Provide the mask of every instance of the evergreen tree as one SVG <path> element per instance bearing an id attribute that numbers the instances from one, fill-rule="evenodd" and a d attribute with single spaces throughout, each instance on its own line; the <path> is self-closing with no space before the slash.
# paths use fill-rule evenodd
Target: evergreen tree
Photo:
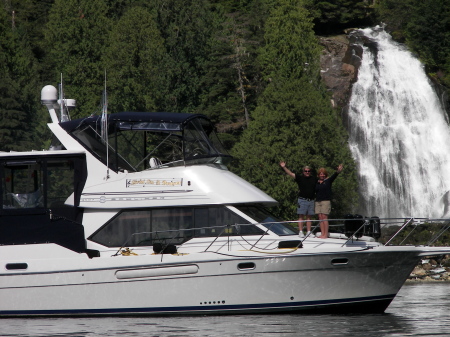
<path id="1" fill-rule="evenodd" d="M 450 88 L 450 2 L 446 0 L 430 0 L 426 2 L 416 0 L 414 4 L 414 10 L 407 23 L 405 29 L 406 42 L 411 49 L 418 54 L 422 62 L 426 64 L 428 72 L 440 78 L 445 85 Z"/>
<path id="2" fill-rule="evenodd" d="M 153 0 L 150 4 L 152 9 L 156 11 L 158 25 L 165 43 L 166 51 L 169 57 L 164 59 L 164 76 L 167 83 L 167 90 L 163 94 L 165 111 L 177 112 L 192 112 L 199 103 L 199 96 L 203 88 L 201 87 L 202 78 L 208 71 L 206 64 L 211 50 L 211 45 L 215 31 L 215 21 L 207 0 Z"/>
<path id="3" fill-rule="evenodd" d="M 315 30 L 317 34 L 333 34 L 341 33 L 346 28 L 350 28 L 371 25 L 373 18 L 372 0 L 306 0 L 306 7 L 313 13 L 315 26 Z"/>
<path id="4" fill-rule="evenodd" d="M 261 79 L 257 59 L 257 49 L 262 42 L 256 27 L 260 18 L 255 17 L 254 12 L 250 13 L 250 8 L 237 12 L 220 15 L 222 22 L 221 27 L 218 31 L 208 63 L 208 73 L 203 77 L 202 82 L 203 91 L 199 108 L 195 111 L 208 115 L 217 125 L 220 136 L 227 147 L 237 139 L 250 120 L 250 111 L 254 109 L 257 95 L 261 88 Z"/>
<path id="5" fill-rule="evenodd" d="M 26 34 L 28 40 L 30 41 L 31 47 L 35 57 L 39 59 L 42 58 L 45 52 L 42 48 L 43 32 L 43 28 L 47 22 L 48 13 L 55 0 L 10 0 L 8 7 L 10 11 L 14 13 L 12 20 L 12 22 L 16 29 L 21 30 L 23 34 Z"/>
<path id="6" fill-rule="evenodd" d="M 115 25 L 111 33 L 107 49 L 105 53 L 105 63 L 107 67 L 108 88 L 110 109 L 114 111 L 150 111 L 161 110 L 163 105 L 162 93 L 166 92 L 164 77 L 165 70 L 162 66 L 165 55 L 164 43 L 153 16 L 144 7 L 131 7 Z"/>
<path id="7" fill-rule="evenodd" d="M 46 59 L 47 64 L 51 72 L 54 83 L 59 81 L 62 73 L 65 86 L 65 97 L 77 99 L 77 107 L 72 118 L 79 116 L 85 116 L 98 110 L 104 83 L 104 73 L 105 67 L 102 61 L 102 57 L 105 52 L 108 35 L 110 28 L 110 21 L 107 16 L 108 10 L 105 0 L 56 0 L 50 11 L 48 23 L 45 29 L 45 47 L 48 52 Z"/>
<path id="8" fill-rule="evenodd" d="M 449 89 L 450 85 L 450 2 L 446 0 L 432 0 L 424 2 L 420 0 L 379 0 L 376 4 L 376 9 L 379 19 L 386 24 L 386 30 L 389 31 L 395 40 L 405 43 L 413 52 L 417 54 L 426 67 L 427 73 L 437 79 Z"/>
<path id="9" fill-rule="evenodd" d="M 35 125 L 38 121 L 36 111 L 36 105 L 37 99 L 36 90 L 37 76 L 34 58 L 27 37 L 25 30 L 15 24 L 13 12 L 11 8 L 0 8 L 0 72 L 2 75 L 2 81 L 0 81 L 0 147 L 2 151 L 7 151 L 11 150 L 18 151 L 24 150 L 39 149 L 39 142 L 33 142 Z"/>
<path id="10" fill-rule="evenodd" d="M 266 79 L 270 81 L 279 78 L 299 78 L 303 76 L 307 76 L 316 83 L 320 82 L 319 71 L 320 67 L 319 60 L 321 50 L 317 42 L 313 29 L 314 26 L 309 11 L 305 9 L 303 0 L 282 0 L 276 2 L 265 24 L 265 46 L 260 52 L 260 59 L 263 66 Z"/>
<path id="11" fill-rule="evenodd" d="M 355 164 L 351 156 L 346 139 L 345 132 L 340 120 L 330 106 L 329 100 L 305 78 L 299 79 L 287 79 L 271 83 L 266 89 L 261 98 L 260 103 L 253 115 L 254 119 L 233 150 L 233 154 L 238 161 L 234 169 L 245 179 L 250 181 L 280 202 L 277 213 L 285 219 L 295 219 L 297 187 L 293 179 L 284 174 L 279 165 L 279 161 L 286 161 L 289 168 L 301 174 L 301 166 L 308 165 L 316 169 L 324 166 L 332 173 L 340 163 L 344 163 L 344 170 L 333 185 L 334 196 L 340 196 L 333 201 L 333 214 L 342 215 L 351 210 L 355 202 L 357 188 L 355 170 Z"/>
<path id="12" fill-rule="evenodd" d="M 335 215 L 350 211 L 356 199 L 356 186 L 355 165 L 350 154 L 344 129 L 341 121 L 331 107 L 329 98 L 320 83 L 318 62 L 320 49 L 313 32 L 312 19 L 302 5 L 302 1 L 282 0 L 277 2 L 266 23 L 266 45 L 262 50 L 261 58 L 266 66 L 265 71 L 270 82 L 258 101 L 258 106 L 253 113 L 253 120 L 237 145 L 233 148 L 233 153 L 239 161 L 235 168 L 241 176 L 255 184 L 280 202 L 277 212 L 283 219 L 295 218 L 297 186 L 294 181 L 283 173 L 279 166 L 280 161 L 286 161 L 291 169 L 300 173 L 301 166 L 308 165 L 314 168 L 327 167 L 332 173 L 340 163 L 344 164 L 345 170 L 333 185 L 335 196 L 340 195 L 333 203 L 333 211 Z"/>

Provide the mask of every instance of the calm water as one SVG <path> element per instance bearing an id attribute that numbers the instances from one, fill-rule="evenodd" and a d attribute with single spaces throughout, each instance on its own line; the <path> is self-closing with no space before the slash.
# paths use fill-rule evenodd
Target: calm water
<path id="1" fill-rule="evenodd" d="M 128 336 L 247 336 L 352 336 L 356 337 L 399 336 L 450 336 L 450 283 L 423 283 L 421 284 L 406 284 L 384 314 L 374 315 L 263 315 L 236 316 L 155 318 L 149 317 L 117 318 L 62 318 L 28 319 L 0 319 L 0 336 L 56 336 L 60 337 L 73 336 L 119 336 L 123 337 Z"/>

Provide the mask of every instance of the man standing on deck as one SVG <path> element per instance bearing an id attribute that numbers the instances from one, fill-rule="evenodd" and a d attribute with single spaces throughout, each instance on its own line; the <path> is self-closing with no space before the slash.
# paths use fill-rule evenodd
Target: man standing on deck
<path id="1" fill-rule="evenodd" d="M 298 196 L 298 204 L 297 213 L 299 216 L 299 235 L 302 239 L 304 237 L 303 230 L 303 225 L 306 217 L 306 223 L 307 231 L 306 235 L 310 237 L 315 237 L 313 233 L 311 233 L 311 216 L 315 214 L 314 210 L 314 206 L 315 190 L 317 179 L 312 174 L 310 166 L 304 166 L 302 174 L 297 174 L 291 171 L 286 167 L 286 163 L 281 160 L 280 165 L 287 174 L 295 179 L 299 189 Z"/>

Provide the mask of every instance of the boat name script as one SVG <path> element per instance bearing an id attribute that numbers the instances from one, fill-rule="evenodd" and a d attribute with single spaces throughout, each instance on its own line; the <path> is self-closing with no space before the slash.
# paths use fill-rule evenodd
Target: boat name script
<path id="1" fill-rule="evenodd" d="M 182 186 L 182 179 L 180 178 L 166 179 L 151 179 L 144 178 L 140 179 L 127 179 L 126 182 L 126 187 L 129 188 L 155 186 L 170 186 L 174 187 L 178 186 Z"/>

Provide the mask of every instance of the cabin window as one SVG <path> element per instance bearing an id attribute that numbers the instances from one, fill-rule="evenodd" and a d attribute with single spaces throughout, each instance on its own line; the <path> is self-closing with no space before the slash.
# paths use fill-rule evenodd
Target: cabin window
<path id="1" fill-rule="evenodd" d="M 161 242 L 175 244 L 180 244 L 194 237 L 209 237 L 243 235 L 261 235 L 265 232 L 253 225 L 244 225 L 250 223 L 224 206 L 219 207 L 194 207 L 166 208 L 147 210 L 125 210 L 120 213 L 108 223 L 90 237 L 89 239 L 100 244 L 110 247 L 133 246 L 146 246 L 153 245 L 153 242 Z M 228 227 L 225 225 L 233 225 Z"/>
<path id="2" fill-rule="evenodd" d="M 3 200 L 3 209 L 26 208 L 33 208 L 44 207 L 43 198 L 43 173 L 41 168 L 41 164 L 35 161 L 29 161 L 27 162 L 16 162 L 6 165 L 3 170 L 2 188 Z"/>
<path id="3" fill-rule="evenodd" d="M 72 206 L 77 206 L 79 201 L 79 196 L 83 187 L 86 177 L 85 161 L 78 157 L 54 157 L 40 158 L 6 158 L 0 161 L 0 177 L 1 179 L 0 192 L 2 206 L 2 210 L 14 210 L 40 208 L 50 208 L 53 214 L 57 214 L 71 218 L 74 217 L 76 212 L 67 211 L 67 207 Z"/>
<path id="4" fill-rule="evenodd" d="M 49 160 L 47 163 L 47 195 L 48 205 L 50 208 L 55 207 L 63 207 L 65 203 L 70 197 L 74 192 L 74 165 L 73 161 L 69 161 Z M 74 203 L 73 199 L 71 202 Z"/>

